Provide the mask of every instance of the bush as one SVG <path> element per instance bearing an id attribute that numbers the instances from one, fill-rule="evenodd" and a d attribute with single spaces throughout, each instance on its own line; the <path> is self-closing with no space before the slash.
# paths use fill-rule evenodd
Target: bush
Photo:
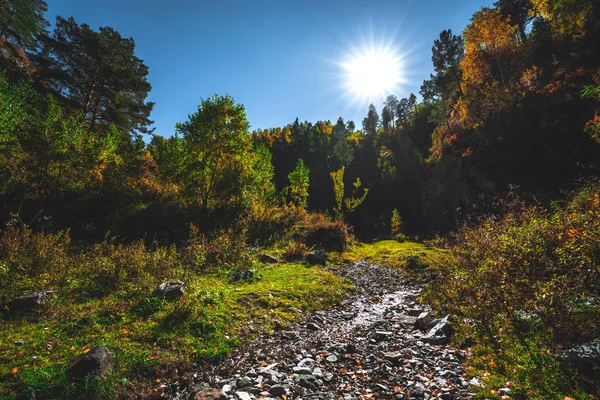
<path id="1" fill-rule="evenodd" d="M 440 266 L 440 274 L 445 280 L 430 284 L 423 297 L 437 306 L 461 317 L 473 319 L 476 323 L 473 334 L 482 342 L 492 344 L 497 356 L 512 350 L 504 347 L 529 335 L 537 335 L 539 339 L 537 351 L 554 352 L 600 336 L 600 310 L 597 306 L 600 296 L 600 185 L 589 185 L 578 191 L 564 208 L 556 205 L 549 211 L 534 207 L 510 213 L 504 219 L 490 218 L 475 227 L 466 227 L 453 237 L 451 248 L 453 260 Z M 536 372 L 532 370 L 525 380 L 538 396 L 549 396 L 551 388 L 545 388 L 531 380 Z M 511 374 L 512 361 L 506 360 L 507 375 Z M 525 325 L 524 320 L 536 321 Z"/>
<path id="2" fill-rule="evenodd" d="M 343 221 L 331 221 L 326 215 L 316 213 L 310 214 L 298 207 L 293 206 L 285 207 L 275 207 L 258 205 L 253 207 L 243 223 L 247 230 L 248 240 L 251 244 L 268 247 L 281 242 L 285 247 L 289 241 L 295 241 L 309 247 L 318 247 L 328 251 L 344 251 L 352 239 L 348 228 Z"/>
<path id="3" fill-rule="evenodd" d="M 72 268 L 76 266 L 69 253 L 70 239 L 68 232 L 63 232 L 56 234 L 34 233 L 31 229 L 13 220 L 8 225 L 0 237 L 0 302 L 7 301 L 16 296 L 31 292 L 46 290 L 52 290 L 54 286 L 62 286 L 68 277 Z"/>

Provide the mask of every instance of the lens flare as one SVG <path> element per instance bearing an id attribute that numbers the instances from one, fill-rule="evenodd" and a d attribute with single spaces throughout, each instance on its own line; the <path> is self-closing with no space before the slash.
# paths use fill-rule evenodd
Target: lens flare
<path id="1" fill-rule="evenodd" d="M 371 48 L 365 50 L 358 54 L 353 55 L 349 61 L 343 64 L 347 77 L 347 86 L 355 95 L 367 99 L 382 97 L 396 88 L 401 81 L 401 69 L 400 58 L 389 51 L 382 49 Z"/>

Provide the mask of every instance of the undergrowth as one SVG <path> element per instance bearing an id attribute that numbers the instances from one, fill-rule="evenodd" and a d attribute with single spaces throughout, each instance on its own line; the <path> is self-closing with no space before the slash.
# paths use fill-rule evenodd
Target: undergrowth
<path id="1" fill-rule="evenodd" d="M 87 248 L 73 248 L 68 232 L 53 234 L 32 231 L 13 222 L 0 235 L 0 303 L 5 305 L 0 312 L 0 396 L 10 398 L 26 387 L 33 388 L 39 398 L 121 398 L 126 394 L 149 390 L 194 365 L 223 358 L 234 348 L 262 331 L 272 329 L 275 318 L 284 325 L 298 318 L 292 307 L 308 312 L 334 304 L 343 298 L 350 287 L 342 279 L 321 269 L 293 263 L 265 265 L 258 262 L 257 253 L 247 249 L 244 230 L 229 230 L 208 240 L 195 229 L 186 245 L 180 248 L 149 246 L 140 241 L 126 245 L 117 243 L 110 238 Z M 64 370 L 73 358 L 100 344 L 112 348 L 117 363 L 106 378 L 91 380 L 82 385 L 70 381 Z M 55 294 L 48 307 L 32 314 L 17 316 L 10 314 L 6 305 L 13 297 L 44 290 L 52 290 Z M 153 289 L 166 280 L 185 281 L 185 294 L 179 300 L 171 302 L 151 296 Z M 234 270 L 255 270 L 254 279 L 231 283 L 230 277 Z"/>
<path id="2" fill-rule="evenodd" d="M 557 357 L 563 350 L 599 337 L 600 330 L 600 186 L 590 185 L 578 191 L 567 205 L 556 205 L 549 210 L 533 207 L 525 207 L 510 213 L 503 218 L 490 218 L 473 227 L 465 227 L 452 237 L 448 246 L 452 256 L 436 266 L 438 275 L 444 278 L 429 283 L 422 298 L 438 309 L 457 316 L 460 330 L 455 339 L 457 343 L 472 348 L 468 369 L 472 374 L 484 377 L 481 396 L 498 396 L 497 388 L 511 386 L 513 396 L 531 399 L 588 398 L 585 393 L 597 386 L 598 382 L 588 382 L 582 377 L 573 377 L 574 371 L 561 370 Z"/>

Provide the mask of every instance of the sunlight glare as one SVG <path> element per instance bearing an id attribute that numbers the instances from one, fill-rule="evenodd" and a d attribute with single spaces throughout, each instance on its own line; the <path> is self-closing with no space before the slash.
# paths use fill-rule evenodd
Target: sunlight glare
<path id="1" fill-rule="evenodd" d="M 367 100 L 377 98 L 381 98 L 390 93 L 396 88 L 401 81 L 401 67 L 400 58 L 388 49 L 371 47 L 354 53 L 348 61 L 342 64 L 345 73 L 346 87 L 351 91 L 354 96 Z"/>

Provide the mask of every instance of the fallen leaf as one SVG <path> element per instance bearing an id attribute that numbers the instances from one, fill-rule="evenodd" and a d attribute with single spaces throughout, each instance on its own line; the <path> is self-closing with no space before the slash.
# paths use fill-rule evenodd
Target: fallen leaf
<path id="1" fill-rule="evenodd" d="M 83 350 L 83 354 L 88 354 L 86 353 L 90 352 L 91 349 L 87 348 Z"/>
<path id="2" fill-rule="evenodd" d="M 12 369 L 11 372 L 13 375 L 16 375 L 18 371 L 18 368 L 16 367 Z"/>

